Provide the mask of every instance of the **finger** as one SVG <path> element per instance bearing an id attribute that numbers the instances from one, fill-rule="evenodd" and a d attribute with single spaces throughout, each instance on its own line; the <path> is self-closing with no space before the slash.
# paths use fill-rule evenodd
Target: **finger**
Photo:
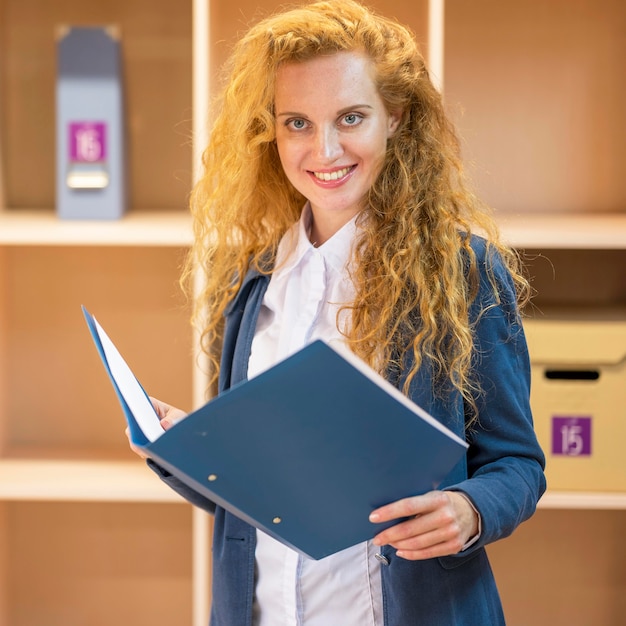
<path id="1" fill-rule="evenodd" d="M 149 397 L 160 421 L 161 425 L 165 431 L 188 415 L 185 412 L 153 397 Z"/>
<path id="2" fill-rule="evenodd" d="M 163 402 L 151 396 L 149 396 L 152 405 L 156 413 L 160 420 L 166 417 L 169 407 Z"/>
<path id="3" fill-rule="evenodd" d="M 374 539 L 375 545 L 391 545 L 397 548 L 407 547 L 404 542 L 420 537 L 420 541 L 416 544 L 412 544 L 408 547 L 421 547 L 449 540 L 460 534 L 460 527 L 454 511 L 446 494 L 442 493 L 437 493 L 420 501 L 420 510 L 424 511 L 379 533 Z M 416 510 L 415 506 L 409 510 Z M 402 510 L 409 511 L 408 507 Z"/>
<path id="4" fill-rule="evenodd" d="M 419 518 L 414 517 L 390 527 L 379 533 L 371 540 L 376 546 L 391 545 L 395 546 L 398 543 L 420 534 Z"/>
<path id="5" fill-rule="evenodd" d="M 176 420 L 170 417 L 166 417 L 162 419 L 161 419 L 160 423 L 163 429 L 167 430 L 173 426 L 178 420 Z"/>
<path id="6" fill-rule="evenodd" d="M 415 496 L 399 500 L 386 505 L 375 510 L 371 513 L 369 518 L 371 522 L 377 523 L 421 515 L 443 505 L 448 502 L 446 495 L 442 492 L 438 491 L 433 491 L 419 496 Z"/>
<path id="7" fill-rule="evenodd" d="M 397 556 L 406 560 L 423 560 L 453 555 L 458 553 L 462 547 L 455 541 L 443 542 L 419 549 L 401 549 L 396 551 Z"/>
<path id="8" fill-rule="evenodd" d="M 183 419 L 188 415 L 181 410 L 170 407 L 170 409 L 165 417 L 161 420 L 161 424 L 165 431 Z"/>
<path id="9" fill-rule="evenodd" d="M 386 545 L 390 545 L 397 548 L 421 548 L 442 541 L 447 537 L 431 536 L 431 533 L 437 532 L 439 528 L 436 517 L 429 514 L 425 514 L 412 517 L 404 521 L 394 525 L 377 534 L 373 539 L 373 543 L 379 546 Z"/>
<path id="10" fill-rule="evenodd" d="M 407 526 L 408 532 L 395 538 L 386 538 L 385 545 L 389 545 L 401 551 L 405 551 L 415 550 L 420 551 L 429 549 L 435 546 L 446 544 L 455 551 L 461 548 L 463 544 L 460 538 L 459 527 L 455 523 L 442 525 L 434 525 L 426 530 L 422 530 L 417 522 L 411 527 Z"/>

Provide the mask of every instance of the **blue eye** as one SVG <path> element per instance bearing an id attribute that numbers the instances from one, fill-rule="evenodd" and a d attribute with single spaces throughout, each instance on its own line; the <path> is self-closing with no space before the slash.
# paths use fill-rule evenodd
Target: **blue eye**
<path id="1" fill-rule="evenodd" d="M 286 126 L 290 126 L 294 129 L 297 130 L 301 130 L 305 128 L 306 124 L 305 120 L 298 118 L 297 119 L 293 119 L 288 121 Z"/>
<path id="2" fill-rule="evenodd" d="M 362 120 L 362 116 L 358 114 L 354 113 L 350 113 L 350 114 L 345 115 L 343 119 L 344 123 L 349 126 L 353 126 L 357 124 Z"/>

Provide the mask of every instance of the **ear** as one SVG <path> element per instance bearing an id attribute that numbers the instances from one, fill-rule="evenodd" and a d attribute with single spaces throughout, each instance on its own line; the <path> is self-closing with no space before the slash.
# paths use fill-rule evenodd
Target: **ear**
<path id="1" fill-rule="evenodd" d="M 388 138 L 392 136 L 396 131 L 402 119 L 403 111 L 401 110 L 397 110 L 389 113 L 388 124 Z"/>

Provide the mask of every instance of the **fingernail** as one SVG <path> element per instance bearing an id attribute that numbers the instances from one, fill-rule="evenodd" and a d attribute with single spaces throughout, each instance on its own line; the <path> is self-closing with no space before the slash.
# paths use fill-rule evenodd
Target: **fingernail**
<path id="1" fill-rule="evenodd" d="M 380 519 L 380 515 L 376 512 L 374 512 L 370 514 L 369 519 L 370 522 L 378 522 Z"/>

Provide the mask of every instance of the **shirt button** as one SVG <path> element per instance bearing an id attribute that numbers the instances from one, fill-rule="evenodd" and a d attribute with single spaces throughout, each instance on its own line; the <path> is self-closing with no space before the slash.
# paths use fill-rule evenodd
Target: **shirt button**
<path id="1" fill-rule="evenodd" d="M 390 562 L 389 563 L 389 559 L 382 554 L 381 553 L 377 553 L 376 552 L 375 557 L 382 565 L 384 565 L 388 566 Z"/>

